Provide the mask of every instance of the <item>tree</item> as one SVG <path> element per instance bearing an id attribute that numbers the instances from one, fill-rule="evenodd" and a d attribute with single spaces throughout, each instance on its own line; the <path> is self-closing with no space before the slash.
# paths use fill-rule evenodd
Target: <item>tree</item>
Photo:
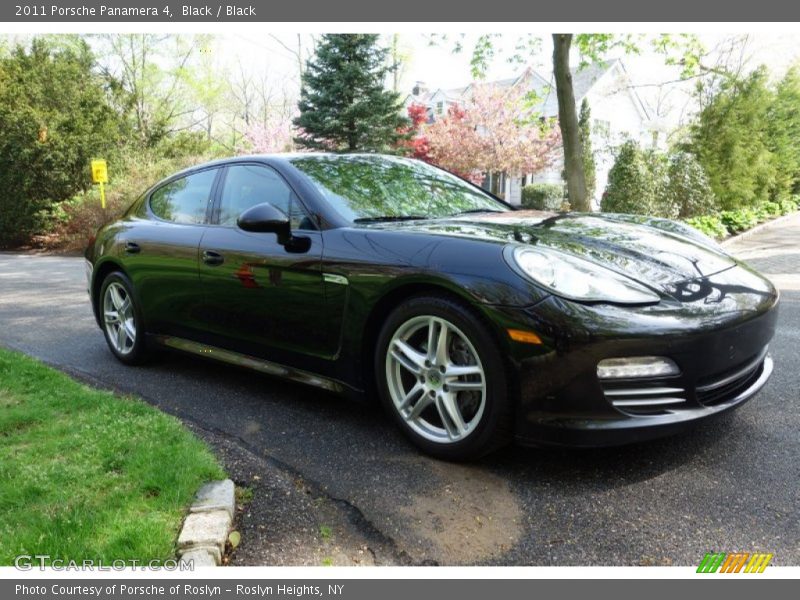
<path id="1" fill-rule="evenodd" d="M 253 152 L 260 153 L 274 153 L 285 152 L 294 150 L 293 138 L 294 132 L 290 120 L 276 116 L 266 121 L 251 124 L 245 132 L 245 138 L 249 143 Z"/>
<path id="2" fill-rule="evenodd" d="M 542 121 L 526 104 L 526 92 L 520 85 L 509 90 L 491 85 L 473 84 L 471 97 L 464 107 L 451 106 L 446 116 L 425 127 L 423 131 L 430 148 L 429 154 L 431 162 L 468 178 L 475 179 L 488 172 L 505 172 L 513 176 L 539 172 L 552 162 L 554 150 L 559 142 L 559 135 L 554 123 L 547 120 Z"/>
<path id="3" fill-rule="evenodd" d="M 605 34 L 593 34 L 552 34 L 553 46 L 552 63 L 559 110 L 559 125 L 563 141 L 565 173 L 570 203 L 575 210 L 587 211 L 591 209 L 590 198 L 586 192 L 586 179 L 583 166 L 582 150 L 570 63 L 570 51 L 575 47 L 580 60 L 579 68 L 601 61 L 612 49 L 627 53 L 637 53 L 644 36 Z M 682 79 L 691 79 L 707 71 L 700 62 L 704 52 L 696 35 L 688 34 L 673 35 L 661 34 L 652 38 L 650 42 L 654 49 L 664 55 L 666 64 L 682 67 Z M 490 60 L 494 55 L 494 39 L 497 35 L 489 34 L 480 36 L 474 46 L 471 63 L 474 77 L 482 76 Z M 524 55 L 537 53 L 541 42 L 535 35 L 530 35 L 525 39 L 518 41 L 512 61 L 520 63 L 524 61 Z M 461 45 L 457 43 L 455 51 L 461 51 Z"/>
<path id="4" fill-rule="evenodd" d="M 0 61 L 0 205 L 0 247 L 11 247 L 25 242 L 45 225 L 52 206 L 91 186 L 88 164 L 92 158 L 103 157 L 114 161 L 120 138 L 121 122 L 108 102 L 102 79 L 96 75 L 94 57 L 85 41 L 76 37 L 63 38 L 34 38 L 29 48 L 17 46 Z"/>
<path id="5" fill-rule="evenodd" d="M 558 103 L 559 121 L 564 153 L 564 163 L 569 202 L 577 210 L 587 211 L 591 209 L 588 196 L 583 163 L 583 151 L 577 115 L 569 57 L 573 34 L 553 34 L 553 69 Z"/>
<path id="6" fill-rule="evenodd" d="M 399 149 L 413 158 L 427 162 L 432 162 L 430 143 L 423 130 L 428 120 L 428 110 L 426 106 L 418 103 L 411 103 L 407 109 L 407 113 L 410 124 L 403 132 L 405 135 L 399 142 Z"/>
<path id="7" fill-rule="evenodd" d="M 596 190 L 596 167 L 594 151 L 593 152 L 591 137 L 591 111 L 588 101 L 585 97 L 582 102 L 578 120 L 581 144 L 582 146 L 582 160 L 585 178 L 587 198 L 593 198 Z"/>
<path id="8" fill-rule="evenodd" d="M 766 68 L 761 67 L 745 77 L 725 80 L 691 126 L 685 149 L 695 155 L 707 174 L 713 190 L 724 209 L 754 206 L 768 199 L 776 184 L 777 169 L 775 156 L 770 148 L 769 133 L 772 128 L 770 110 L 773 100 L 773 94 L 767 85 L 768 75 Z"/>
<path id="9" fill-rule="evenodd" d="M 781 199 L 800 190 L 800 67 L 792 66 L 777 86 L 772 105 L 768 111 L 768 146 L 774 157 L 776 175 L 772 194 L 774 198 Z"/>
<path id="10" fill-rule="evenodd" d="M 327 34 L 322 37 L 313 60 L 309 61 L 302 78 L 301 98 L 298 105 L 300 114 L 293 122 L 300 131 L 295 141 L 304 148 L 351 152 L 368 150 L 383 151 L 394 147 L 403 135 L 402 131 L 409 123 L 402 114 L 399 94 L 386 90 L 383 84 L 392 69 L 387 63 L 387 50 L 378 46 L 378 34 Z"/>
<path id="11" fill-rule="evenodd" d="M 117 99 L 119 111 L 129 116 L 136 141 L 146 147 L 153 147 L 170 134 L 194 126 L 191 118 L 196 108 L 190 79 L 193 63 L 208 40 L 206 36 L 181 36 L 143 33 L 139 34 L 108 34 L 99 36 L 103 53 L 101 61 L 106 78 Z"/>

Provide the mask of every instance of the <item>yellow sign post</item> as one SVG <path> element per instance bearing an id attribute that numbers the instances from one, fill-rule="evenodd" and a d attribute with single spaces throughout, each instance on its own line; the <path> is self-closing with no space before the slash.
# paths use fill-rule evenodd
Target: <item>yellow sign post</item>
<path id="1" fill-rule="evenodd" d="M 99 159 L 97 160 L 92 160 L 91 163 L 92 179 L 94 183 L 98 183 L 100 187 L 101 206 L 104 210 L 106 207 L 106 203 L 104 189 L 104 184 L 108 182 L 107 162 L 103 159 Z"/>

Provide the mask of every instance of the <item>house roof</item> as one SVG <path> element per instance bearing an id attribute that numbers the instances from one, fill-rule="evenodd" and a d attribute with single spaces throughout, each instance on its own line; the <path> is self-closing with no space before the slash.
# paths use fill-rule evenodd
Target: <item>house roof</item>
<path id="1" fill-rule="evenodd" d="M 538 111 L 545 117 L 558 116 L 558 102 L 552 77 L 546 78 L 538 72 L 528 68 L 523 73 L 516 77 L 487 82 L 487 84 L 505 88 L 509 88 L 528 80 L 528 85 L 542 101 Z M 579 105 L 595 85 L 603 76 L 617 66 L 626 74 L 623 63 L 618 59 L 595 62 L 586 66 L 572 69 L 573 88 L 576 102 Z M 433 102 L 433 98 L 440 93 L 449 101 L 454 102 L 464 99 L 472 84 L 456 88 L 438 89 L 417 97 L 410 96 L 408 100 L 429 105 Z M 634 101 L 644 118 L 648 119 L 648 113 L 643 103 L 634 90 L 629 89 Z"/>
<path id="2" fill-rule="evenodd" d="M 573 90 L 576 102 L 579 105 L 598 81 L 618 64 L 622 68 L 622 63 L 618 60 L 609 60 L 590 64 L 582 68 L 572 68 Z M 543 116 L 556 116 L 558 112 L 558 103 L 556 95 L 554 81 L 546 79 L 537 73 L 531 87 L 543 101 L 540 110 Z"/>

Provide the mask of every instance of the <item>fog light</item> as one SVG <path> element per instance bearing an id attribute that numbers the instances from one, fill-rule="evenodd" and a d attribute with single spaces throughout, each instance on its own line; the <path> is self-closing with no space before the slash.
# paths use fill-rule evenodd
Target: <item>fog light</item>
<path id="1" fill-rule="evenodd" d="M 597 376 L 601 379 L 626 378 L 655 377 L 677 375 L 681 372 L 677 366 L 670 358 L 651 356 L 642 356 L 638 357 L 630 357 L 605 359 L 599 362 L 597 368 Z"/>

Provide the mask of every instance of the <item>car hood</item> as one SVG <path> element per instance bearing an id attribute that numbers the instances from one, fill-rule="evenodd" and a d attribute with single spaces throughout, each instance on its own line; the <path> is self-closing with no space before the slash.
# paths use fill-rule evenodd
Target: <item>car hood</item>
<path id="1" fill-rule="evenodd" d="M 714 244 L 687 226 L 673 221 L 627 215 L 579 213 L 558 214 L 539 211 L 520 210 L 503 213 L 484 213 L 432 220 L 385 223 L 369 227 L 461 237 L 500 243 L 513 243 L 551 249 L 575 255 L 616 271 L 640 282 L 665 289 L 677 283 L 709 276 L 733 267 L 737 263 Z"/>

